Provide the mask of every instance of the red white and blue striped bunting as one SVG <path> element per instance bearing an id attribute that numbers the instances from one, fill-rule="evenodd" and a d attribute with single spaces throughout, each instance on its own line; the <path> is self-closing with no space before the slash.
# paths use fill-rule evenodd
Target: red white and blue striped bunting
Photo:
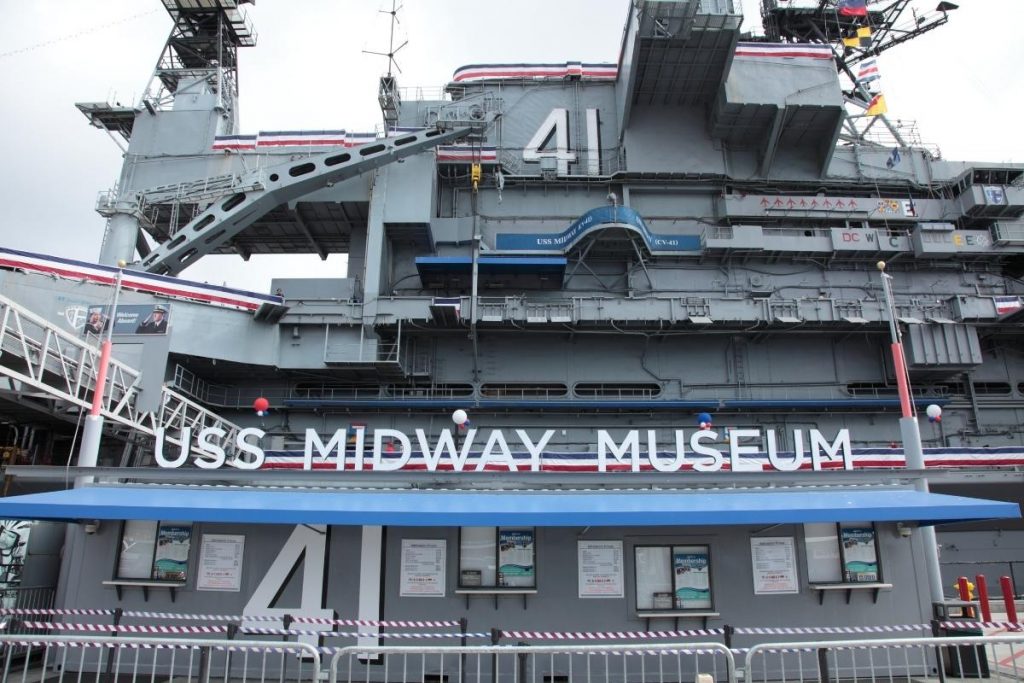
<path id="1" fill-rule="evenodd" d="M 606 63 L 567 62 L 555 64 L 476 64 L 463 66 L 454 71 L 452 82 L 464 82 L 494 80 L 520 80 L 524 79 L 535 80 L 556 80 L 571 79 L 592 80 L 616 80 L 618 73 L 618 64 Z"/>
<path id="2" fill-rule="evenodd" d="M 483 147 L 468 145 L 453 145 L 437 147 L 437 163 L 442 164 L 466 164 L 475 163 L 492 165 L 497 163 L 497 147 Z"/>
<path id="3" fill-rule="evenodd" d="M 995 296 L 993 299 L 997 315 L 1003 315 L 1015 312 L 1022 308 L 1022 300 L 1020 296 Z"/>
<path id="4" fill-rule="evenodd" d="M 189 281 L 171 277 L 123 269 L 121 284 L 122 288 L 171 298 L 254 312 L 263 304 L 284 305 L 282 297 Z M 0 248 L 0 268 L 41 274 L 105 285 L 115 285 L 118 269 L 114 267 L 11 249 Z"/>
<path id="5" fill-rule="evenodd" d="M 826 44 L 769 43 L 739 42 L 735 50 L 735 56 L 742 58 L 767 58 L 771 59 L 794 58 L 802 58 L 820 60 L 833 60 L 833 54 L 831 46 Z"/>
<path id="6" fill-rule="evenodd" d="M 212 145 L 212 150 L 229 151 L 254 151 L 260 149 L 266 150 L 285 147 L 355 147 L 379 139 L 375 132 L 351 132 L 343 130 L 321 130 L 319 131 L 262 131 L 255 135 L 240 135 L 216 136 Z"/>
<path id="7" fill-rule="evenodd" d="M 990 448 L 925 448 L 925 466 L 930 469 L 955 469 L 960 468 L 991 469 L 1024 466 L 1024 447 L 1011 446 Z M 598 458 L 596 452 L 559 452 L 547 451 L 540 455 L 540 472 L 598 472 Z M 853 448 L 851 454 L 854 469 L 901 469 L 905 467 L 905 459 L 901 448 Z M 263 469 L 303 469 L 305 453 L 299 450 L 290 451 L 267 451 Z M 767 453 L 745 455 L 741 460 L 749 468 L 771 471 Z M 414 451 L 401 471 L 426 471 L 428 466 L 420 453 Z M 527 452 L 513 452 L 512 456 L 521 472 L 531 472 L 532 456 Z M 312 459 L 312 470 L 337 470 L 336 457 L 323 461 L 318 456 Z M 608 457 L 605 470 L 611 472 L 629 472 L 633 468 L 629 461 L 618 462 Z M 477 451 L 469 454 L 462 469 L 466 472 L 477 471 L 482 452 Z M 840 458 L 822 461 L 822 470 L 841 470 L 845 466 Z M 507 464 L 490 462 L 483 466 L 482 471 L 509 471 Z M 454 471 L 450 459 L 444 458 L 437 463 L 436 471 Z M 367 449 L 362 466 L 363 471 L 372 471 L 372 455 Z M 350 451 L 346 456 L 344 470 L 355 471 L 355 464 Z M 640 471 L 655 472 L 648 459 L 642 457 Z M 662 461 L 671 461 L 674 457 L 674 452 L 659 452 Z M 381 455 L 385 460 L 399 458 L 399 452 L 386 452 Z M 692 463 L 684 462 L 679 471 L 693 471 Z M 811 471 L 812 467 L 809 457 L 800 469 Z M 780 460 L 792 457 L 792 453 L 779 453 Z M 730 464 L 726 457 L 722 470 L 730 470 Z"/>

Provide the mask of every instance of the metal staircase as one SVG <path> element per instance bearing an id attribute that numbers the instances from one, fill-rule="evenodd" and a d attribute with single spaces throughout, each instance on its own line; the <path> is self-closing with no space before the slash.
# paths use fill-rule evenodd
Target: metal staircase
<path id="1" fill-rule="evenodd" d="M 0 376 L 7 379 L 6 398 L 26 403 L 55 415 L 74 416 L 91 407 L 101 350 L 95 344 L 95 337 L 83 339 L 65 331 L 7 298 L 0 295 Z M 162 388 L 159 410 L 146 413 L 136 408 L 141 389 L 140 372 L 111 358 L 101 411 L 108 422 L 108 435 L 135 442 L 141 434 L 152 438 L 158 428 L 165 428 L 165 440 L 180 448 L 182 431 L 190 428 L 193 436 L 205 427 L 216 427 L 226 432 L 224 442 L 230 458 L 233 454 L 235 439 L 241 428 L 166 387 Z M 191 442 L 190 451 L 199 452 Z"/>

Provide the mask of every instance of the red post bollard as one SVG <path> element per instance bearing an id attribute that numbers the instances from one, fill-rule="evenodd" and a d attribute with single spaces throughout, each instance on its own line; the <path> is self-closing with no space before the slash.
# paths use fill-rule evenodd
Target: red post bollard
<path id="1" fill-rule="evenodd" d="M 978 596 L 980 603 L 982 618 L 983 622 L 992 622 L 986 578 L 982 573 L 975 576 L 975 581 L 977 588 Z"/>
<path id="2" fill-rule="evenodd" d="M 971 599 L 971 591 L 967 577 L 960 576 L 957 581 L 960 599 L 965 602 L 969 602 Z M 971 607 L 965 607 L 962 613 L 964 617 L 971 618 L 976 618 Z"/>
<path id="3" fill-rule="evenodd" d="M 1013 584 L 1009 576 L 1003 576 L 999 578 L 1008 621 L 1015 624 L 1018 620 L 1015 604 L 1015 597 Z"/>

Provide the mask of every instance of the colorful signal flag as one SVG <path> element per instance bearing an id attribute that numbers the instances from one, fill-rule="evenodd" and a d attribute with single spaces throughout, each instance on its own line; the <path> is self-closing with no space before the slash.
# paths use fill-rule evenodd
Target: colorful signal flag
<path id="1" fill-rule="evenodd" d="M 887 169 L 892 169 L 899 165 L 901 161 L 901 155 L 900 151 L 898 147 L 894 147 L 891 151 L 886 163 Z"/>
<path id="2" fill-rule="evenodd" d="M 839 0 L 835 6 L 840 16 L 867 16 L 868 12 L 866 4 L 866 0 Z"/>
<path id="3" fill-rule="evenodd" d="M 870 27 L 858 27 L 855 37 L 843 38 L 843 42 L 845 46 L 858 49 L 866 49 L 870 47 L 872 40 L 871 38 L 872 32 Z"/>
<path id="4" fill-rule="evenodd" d="M 871 59 L 861 62 L 858 72 L 857 79 L 857 83 L 868 83 L 872 81 L 880 79 L 880 74 L 878 68 L 876 59 Z"/>
<path id="5" fill-rule="evenodd" d="M 887 112 L 887 108 L 884 97 L 881 93 L 874 95 L 869 103 L 866 111 L 866 115 L 871 116 L 875 116 L 883 114 Z"/>

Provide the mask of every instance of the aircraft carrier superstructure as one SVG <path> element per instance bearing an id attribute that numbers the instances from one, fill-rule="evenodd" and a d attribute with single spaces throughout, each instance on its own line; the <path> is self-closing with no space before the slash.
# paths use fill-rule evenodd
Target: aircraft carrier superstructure
<path id="1" fill-rule="evenodd" d="M 135 370 L 110 406 L 100 466 L 153 467 L 159 426 L 165 461 L 203 425 L 261 429 L 261 469 L 343 469 L 432 470 L 440 487 L 460 486 L 425 464 L 418 440 L 454 439 L 488 487 L 532 473 L 546 484 L 612 470 L 687 487 L 704 469 L 744 469 L 729 448 L 767 467 L 766 452 L 810 451 L 812 431 L 824 436 L 833 453 L 802 469 L 897 473 L 903 468 L 897 371 L 890 353 L 890 316 L 897 316 L 933 490 L 1016 501 L 1024 455 L 1024 306 L 1024 164 L 951 161 L 869 110 L 877 101 L 856 74 L 860 63 L 947 21 L 947 10 L 921 16 L 912 31 L 895 30 L 903 0 L 848 15 L 836 3 L 763 0 L 767 38 L 745 36 L 734 0 L 635 0 L 623 4 L 626 24 L 622 45 L 608 47 L 608 63 L 475 64 L 459 67 L 434 99 L 411 99 L 389 73 L 377 92 L 386 131 L 238 131 L 237 54 L 256 40 L 239 2 L 163 0 L 175 23 L 146 95 L 135 108 L 80 103 L 92 124 L 126 139 L 128 152 L 116 187 L 98 203 L 108 222 L 98 260 L 86 247 L 80 263 L 5 249 L 0 290 L 13 307 L 94 346 L 101 336 L 82 332 L 90 307 L 108 316 L 116 284 L 121 311 L 166 309 L 166 334 L 113 328 L 114 357 Z M 88 388 L 58 396 L 22 378 L 10 382 L 0 412 L 17 425 L 23 464 L 62 463 Z M 347 254 L 347 278 L 279 278 L 261 295 L 187 282 L 189 266 L 209 254 Z M 987 524 L 991 560 L 1024 560 L 1024 541 L 1016 521 Z M 958 533 L 943 553 L 944 572 L 963 573 L 978 534 Z M 704 443 L 726 453 L 717 468 L 692 457 L 693 432 L 714 432 Z M 879 261 L 893 280 L 894 311 L 886 310 Z M 158 416 L 173 409 L 199 416 L 191 423 Z M 846 463 L 836 454 L 842 429 L 850 440 Z M 337 447 L 349 457 L 340 466 L 324 455 Z M 941 407 L 941 421 L 924 420 L 929 405 Z M 509 439 L 507 456 L 493 434 L 500 429 Z M 871 26 L 874 41 L 850 47 Z M 677 446 L 689 452 L 671 468 Z M 533 440 L 510 442 L 517 429 Z M 319 438 L 310 455 L 310 428 Z"/>

